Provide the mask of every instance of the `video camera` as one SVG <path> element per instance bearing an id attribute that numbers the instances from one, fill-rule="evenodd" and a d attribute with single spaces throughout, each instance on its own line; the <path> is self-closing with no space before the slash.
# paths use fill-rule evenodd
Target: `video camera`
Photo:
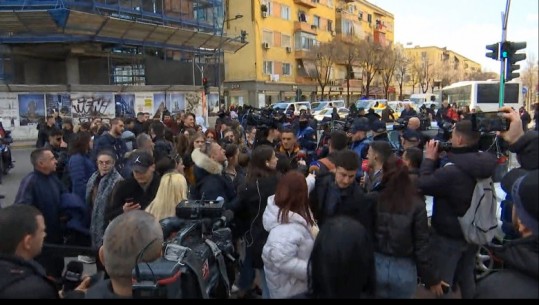
<path id="1" fill-rule="evenodd" d="M 233 218 L 233 212 L 224 210 L 223 201 L 207 200 L 183 200 L 176 206 L 176 216 L 167 218 L 160 221 L 165 241 L 163 247 L 164 256 L 153 262 L 144 262 L 138 263 L 133 271 L 133 297 L 138 298 L 169 298 L 173 299 L 196 298 L 228 298 L 230 294 L 231 283 L 234 282 L 236 255 L 233 244 L 231 230 L 228 226 L 229 221 Z"/>
<path id="2" fill-rule="evenodd" d="M 259 128 L 264 126 L 269 128 L 270 127 L 275 127 L 284 122 L 286 115 L 282 112 L 278 110 L 275 110 L 271 108 L 261 108 L 248 107 L 246 115 L 246 124 L 250 126 L 256 126 Z"/>
<path id="3" fill-rule="evenodd" d="M 400 118 L 396 120 L 393 125 L 393 130 L 401 131 L 406 129 L 408 125 L 408 118 Z"/>

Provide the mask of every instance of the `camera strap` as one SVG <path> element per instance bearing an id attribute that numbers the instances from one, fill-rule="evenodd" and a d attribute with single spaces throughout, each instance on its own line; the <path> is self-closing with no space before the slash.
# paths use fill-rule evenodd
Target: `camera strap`
<path id="1" fill-rule="evenodd" d="M 209 297 L 205 288 L 204 281 L 201 272 L 201 268 L 200 263 L 195 260 L 195 256 L 190 253 L 184 257 L 182 261 L 177 261 L 181 264 L 183 264 L 189 268 L 196 276 L 202 297 L 204 299 L 209 299 Z"/>
<path id="2" fill-rule="evenodd" d="M 212 250 L 213 254 L 216 259 L 218 263 L 219 271 L 226 289 L 227 295 L 230 296 L 230 285 L 223 256 L 222 252 L 216 244 L 212 241 L 206 238 L 205 242 L 210 248 Z"/>

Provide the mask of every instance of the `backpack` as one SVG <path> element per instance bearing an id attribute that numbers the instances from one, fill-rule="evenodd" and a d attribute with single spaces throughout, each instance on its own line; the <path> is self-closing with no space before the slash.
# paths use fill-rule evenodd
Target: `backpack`
<path id="1" fill-rule="evenodd" d="M 476 182 L 473 193 L 470 206 L 464 215 L 458 218 L 465 239 L 469 244 L 484 245 L 490 243 L 494 237 L 495 237 L 498 225 L 498 220 L 496 215 L 497 207 L 496 193 L 492 176 L 484 179 L 477 179 Z M 453 163 L 448 163 L 443 166 L 453 165 Z"/>

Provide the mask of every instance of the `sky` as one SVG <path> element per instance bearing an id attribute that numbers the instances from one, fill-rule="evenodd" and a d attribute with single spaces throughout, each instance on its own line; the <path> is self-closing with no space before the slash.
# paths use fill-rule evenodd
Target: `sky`
<path id="1" fill-rule="evenodd" d="M 393 14 L 395 21 L 395 43 L 400 43 L 406 47 L 421 46 L 430 46 L 445 47 L 481 64 L 483 71 L 500 73 L 500 62 L 486 57 L 486 46 L 501 41 L 502 33 L 502 12 L 505 12 L 507 0 L 368 0 L 368 1 Z M 506 40 L 518 42 L 527 41 L 527 47 L 524 51 L 527 55 L 527 60 L 519 62 L 521 67 L 525 66 L 528 59 L 533 57 L 537 63 L 539 48 L 538 43 L 539 37 L 538 0 L 512 0 L 509 9 Z"/>

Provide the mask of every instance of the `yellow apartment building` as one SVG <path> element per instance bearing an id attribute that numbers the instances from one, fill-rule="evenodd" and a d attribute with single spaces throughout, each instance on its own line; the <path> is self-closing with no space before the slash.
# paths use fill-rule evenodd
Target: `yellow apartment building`
<path id="1" fill-rule="evenodd" d="M 228 0 L 225 4 L 225 20 L 231 19 L 238 14 L 244 17 L 225 23 L 225 31 L 229 36 L 240 35 L 242 30 L 246 31 L 248 44 L 235 54 L 225 54 L 224 61 L 225 67 L 224 95 L 228 105 L 239 105 L 248 104 L 259 107 L 280 101 L 301 99 L 312 100 L 317 99 L 316 93 L 320 91 L 315 80 L 316 69 L 313 62 L 307 59 L 307 53 L 311 47 L 321 42 L 327 42 L 340 35 L 350 37 L 355 36 L 359 39 L 371 39 L 382 44 L 392 44 L 394 37 L 393 25 L 394 21 L 393 15 L 374 5 L 362 0 Z M 332 79 L 326 91 L 336 95 L 344 94 L 347 67 L 336 64 L 332 72 Z M 361 69 L 352 66 L 354 78 L 351 82 L 351 91 L 359 97 L 361 91 Z"/>
<path id="2" fill-rule="evenodd" d="M 463 80 L 469 80 L 471 76 L 475 73 L 481 72 L 481 65 L 475 61 L 471 60 L 460 54 L 446 48 L 442 48 L 435 46 L 428 46 L 424 47 L 417 46 L 409 48 L 404 48 L 406 56 L 411 60 L 411 64 L 409 68 L 410 74 L 407 82 L 403 88 L 403 95 L 409 95 L 413 93 L 420 93 L 421 87 L 420 82 L 426 83 L 428 81 L 429 91 L 436 90 L 455 82 Z M 419 71 L 427 77 L 418 77 Z"/>

